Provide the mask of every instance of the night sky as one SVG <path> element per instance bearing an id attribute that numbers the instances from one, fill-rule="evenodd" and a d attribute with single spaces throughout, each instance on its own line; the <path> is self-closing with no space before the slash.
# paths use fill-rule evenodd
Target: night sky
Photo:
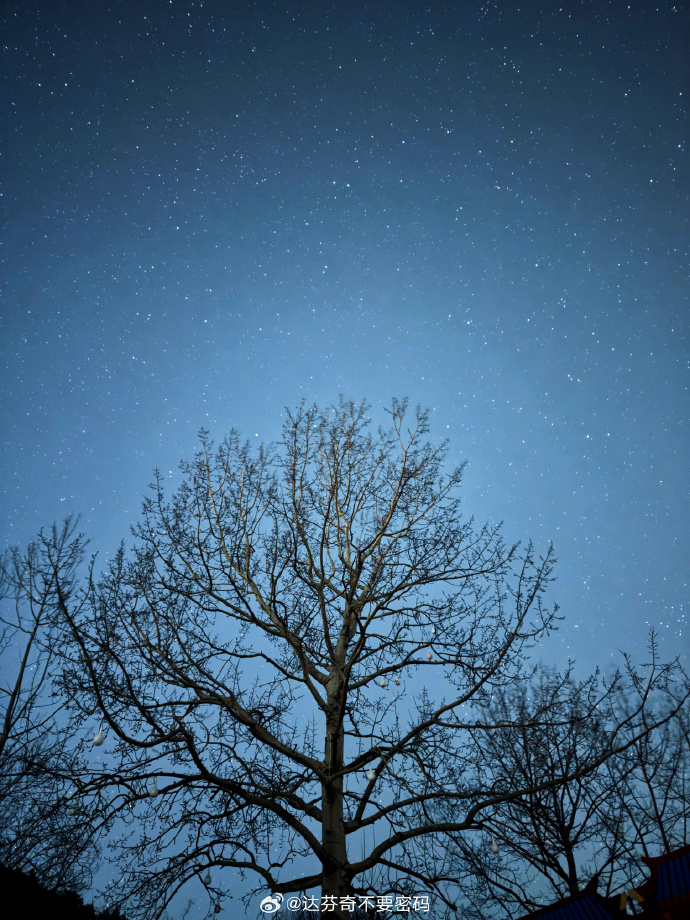
<path id="1" fill-rule="evenodd" d="M 277 438 L 287 404 L 368 398 L 376 425 L 393 394 L 432 409 L 432 438 L 449 437 L 453 462 L 466 460 L 465 507 L 479 522 L 505 520 L 505 537 L 556 545 L 558 580 L 549 593 L 567 620 L 541 653 L 559 666 L 571 655 L 583 670 L 611 666 L 622 647 L 645 661 L 648 628 L 658 628 L 666 656 L 687 647 L 688 397 L 688 17 L 680 4 L 661 2 L 339 2 L 24 2 L 4 4 L 2 20 L 3 395 L 2 542 L 23 545 L 40 529 L 74 511 L 103 563 L 127 539 L 156 466 L 175 484 L 179 459 L 191 459 L 201 425 L 219 441 L 232 426 L 255 442 Z"/>

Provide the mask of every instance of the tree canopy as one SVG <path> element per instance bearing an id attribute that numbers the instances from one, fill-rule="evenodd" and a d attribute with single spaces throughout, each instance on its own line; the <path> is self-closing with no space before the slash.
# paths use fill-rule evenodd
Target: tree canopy
<path id="1" fill-rule="evenodd" d="M 89 814 L 94 839 L 117 835 L 112 851 L 120 876 L 111 898 L 133 916 L 158 916 L 178 891 L 204 886 L 210 911 L 221 911 L 242 877 L 255 880 L 250 897 L 294 897 L 317 891 L 338 917 L 367 896 L 404 904 L 421 895 L 432 899 L 436 917 L 453 915 L 463 901 L 458 881 L 467 868 L 468 848 L 488 859 L 510 842 L 494 818 L 519 803 L 553 798 L 638 742 L 654 726 L 647 705 L 654 693 L 666 693 L 672 714 L 683 697 L 671 697 L 678 666 L 653 663 L 642 673 L 629 664 L 608 681 L 576 681 L 567 672 L 526 705 L 535 672 L 529 652 L 558 622 L 557 607 L 542 602 L 555 565 L 553 549 L 504 544 L 500 526 L 478 526 L 462 516 L 459 492 L 463 467 L 447 467 L 447 444 L 431 444 L 427 413 L 394 399 L 388 428 L 370 432 L 367 404 L 342 401 L 325 410 L 303 404 L 288 415 L 278 444 L 253 448 L 234 431 L 217 447 L 204 431 L 193 462 L 182 464 L 183 484 L 168 498 L 157 474 L 129 551 L 123 547 L 103 574 L 92 573 L 78 596 L 55 579 L 55 594 L 65 630 L 57 682 L 81 741 L 69 772 L 73 801 Z M 524 771 L 507 770 L 501 754 L 506 743 L 519 762 L 521 744 L 537 752 Z M 548 757 L 566 741 L 578 738 L 578 755 L 554 771 Z"/>

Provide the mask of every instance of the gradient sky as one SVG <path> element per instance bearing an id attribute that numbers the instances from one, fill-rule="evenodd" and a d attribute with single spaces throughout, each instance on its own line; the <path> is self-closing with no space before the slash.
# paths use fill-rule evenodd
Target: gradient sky
<path id="1" fill-rule="evenodd" d="M 2 538 L 23 546 L 38 529 L 75 511 L 103 561 L 126 539 L 156 466 L 177 483 L 177 463 L 193 454 L 201 425 L 219 440 L 232 425 L 256 442 L 277 437 L 286 404 L 368 398 L 377 422 L 393 394 L 432 409 L 432 437 L 450 439 L 452 460 L 466 460 L 465 507 L 479 522 L 505 520 L 505 537 L 556 545 L 558 579 L 550 593 L 567 621 L 541 654 L 560 666 L 570 654 L 583 669 L 608 668 L 623 647 L 642 662 L 649 628 L 659 629 L 664 654 L 687 650 L 688 470 L 688 236 L 687 103 L 690 92 L 688 16 L 679 3 L 560 2 L 244 2 L 24 0 L 4 5 L 2 121 L 3 395 Z"/>

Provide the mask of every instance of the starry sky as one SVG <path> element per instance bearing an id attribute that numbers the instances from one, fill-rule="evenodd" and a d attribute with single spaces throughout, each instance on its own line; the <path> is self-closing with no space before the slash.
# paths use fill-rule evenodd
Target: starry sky
<path id="1" fill-rule="evenodd" d="M 622 647 L 645 660 L 647 630 L 657 628 L 666 655 L 687 649 L 688 469 L 688 238 L 687 101 L 690 93 L 687 14 L 676 3 L 569 0 L 530 2 L 247 2 L 26 0 L 2 5 L 3 364 L 2 542 L 23 545 L 41 528 L 75 511 L 101 560 L 107 561 L 136 520 L 155 466 L 175 485 L 179 459 L 192 457 L 201 425 L 219 441 L 232 425 L 255 442 L 277 438 L 287 404 L 368 398 L 376 424 L 393 394 L 430 408 L 433 439 L 449 438 L 452 462 L 467 460 L 464 507 L 481 522 L 505 520 L 505 537 L 556 545 L 558 579 L 549 593 L 567 620 L 541 654 L 556 665 L 572 655 L 585 670 L 615 662 Z"/>
<path id="2" fill-rule="evenodd" d="M 3 413 L 2 526 L 4 542 L 23 545 L 39 528 L 76 511 L 101 558 L 107 559 L 135 521 L 155 466 L 175 484 L 179 459 L 192 457 L 201 425 L 219 440 L 232 425 L 251 439 L 275 439 L 287 404 L 368 398 L 376 422 L 393 394 L 432 409 L 432 436 L 450 439 L 452 460 L 469 460 L 464 489 L 467 514 L 505 523 L 506 538 L 556 544 L 559 580 L 550 593 L 568 619 L 548 656 L 592 657 L 594 639 L 599 663 L 623 646 L 644 655 L 646 631 L 653 625 L 674 649 L 686 626 L 688 313 L 687 16 L 674 3 L 553 2 L 374 3 L 62 2 L 7 3 L 3 20 Z"/>

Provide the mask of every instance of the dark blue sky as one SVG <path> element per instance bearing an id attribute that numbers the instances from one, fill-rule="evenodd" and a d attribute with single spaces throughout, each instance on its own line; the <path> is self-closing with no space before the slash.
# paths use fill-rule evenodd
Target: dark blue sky
<path id="1" fill-rule="evenodd" d="M 598 661 L 620 645 L 642 649 L 649 624 L 677 643 L 686 622 L 687 490 L 687 17 L 671 3 L 348 3 L 49 2 L 9 4 L 3 21 L 4 399 L 3 536 L 22 544 L 39 528 L 75 510 L 100 554 L 109 554 L 130 529 L 155 465 L 170 471 L 192 453 L 201 424 L 220 438 L 232 424 L 251 437 L 274 438 L 284 405 L 365 396 L 377 407 L 399 394 L 433 409 L 434 437 L 450 437 L 454 457 L 468 459 L 466 507 L 480 519 L 505 519 L 507 537 L 554 541 L 561 564 L 553 592 L 568 620 L 557 641 L 580 659 L 595 638 Z"/>
<path id="2" fill-rule="evenodd" d="M 464 491 L 467 510 L 480 521 L 504 519 L 507 539 L 553 540 L 560 562 L 551 596 L 568 620 L 543 657 L 560 664 L 570 654 L 587 670 L 626 647 L 643 660 L 648 627 L 659 629 L 666 654 L 687 648 L 688 470 L 688 19 L 680 4 L 615 2 L 309 3 L 29 1 L 4 5 L 2 126 L 4 324 L 2 513 L 4 542 L 24 544 L 40 527 L 79 511 L 93 548 L 106 558 L 128 534 L 156 465 L 167 474 L 194 451 L 200 425 L 220 439 L 232 425 L 256 441 L 277 436 L 285 404 L 368 397 L 377 420 L 393 394 L 432 408 L 432 435 L 450 438 L 452 459 L 469 459 Z"/>

